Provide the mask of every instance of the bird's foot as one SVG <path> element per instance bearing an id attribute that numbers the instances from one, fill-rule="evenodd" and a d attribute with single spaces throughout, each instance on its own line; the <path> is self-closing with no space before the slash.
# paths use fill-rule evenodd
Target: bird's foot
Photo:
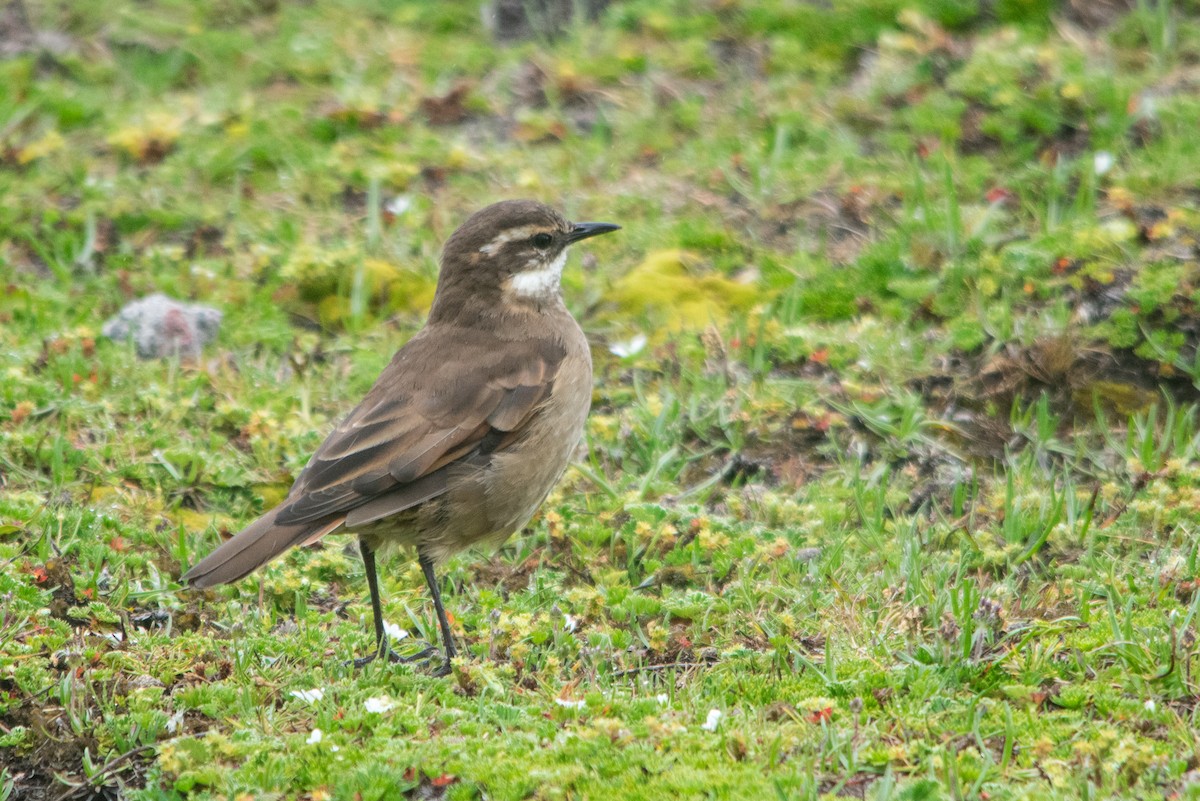
<path id="1" fill-rule="evenodd" d="M 383 652 L 377 652 L 367 656 L 350 660 L 344 664 L 351 665 L 356 668 L 361 668 L 373 662 L 385 654 L 388 662 L 398 662 L 404 659 L 390 649 Z"/>
<path id="2" fill-rule="evenodd" d="M 428 646 L 417 653 L 407 656 L 401 656 L 388 647 L 368 656 L 352 660 L 346 665 L 352 665 L 356 668 L 361 668 L 384 656 L 388 662 L 395 664 L 408 664 L 418 662 L 427 661 L 438 652 L 434 646 Z"/>
<path id="3" fill-rule="evenodd" d="M 435 646 L 431 645 L 404 661 L 410 662 L 421 661 L 421 666 L 429 676 L 436 678 L 444 677 L 450 674 L 452 670 L 451 663 L 454 654 L 447 655 L 443 653 Z"/>

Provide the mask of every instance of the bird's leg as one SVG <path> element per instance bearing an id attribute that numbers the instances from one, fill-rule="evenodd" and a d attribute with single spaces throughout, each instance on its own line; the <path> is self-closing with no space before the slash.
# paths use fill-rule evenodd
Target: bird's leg
<path id="1" fill-rule="evenodd" d="M 412 657 L 401 657 L 389 648 L 386 632 L 384 626 L 374 551 L 365 540 L 360 539 L 359 545 L 364 565 L 371 601 L 376 641 L 376 649 L 373 654 L 353 661 L 354 667 L 362 667 L 380 657 L 384 657 L 392 662 L 409 662 L 428 657 L 435 650 L 431 647 Z"/>
<path id="2" fill-rule="evenodd" d="M 445 649 L 445 661 L 439 669 L 435 671 L 435 675 L 446 675 L 451 671 L 450 663 L 457 653 L 451 633 L 447 616 L 440 595 L 440 590 L 435 573 L 432 560 L 424 554 L 419 554 L 419 562 L 431 594 L 443 640 Z"/>

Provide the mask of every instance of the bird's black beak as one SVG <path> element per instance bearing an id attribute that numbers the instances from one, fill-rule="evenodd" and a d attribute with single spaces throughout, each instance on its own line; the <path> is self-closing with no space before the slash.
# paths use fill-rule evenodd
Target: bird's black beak
<path id="1" fill-rule="evenodd" d="M 591 222 L 575 223 L 572 230 L 567 237 L 567 243 L 570 244 L 594 236 L 619 230 L 621 226 L 609 223 Z"/>

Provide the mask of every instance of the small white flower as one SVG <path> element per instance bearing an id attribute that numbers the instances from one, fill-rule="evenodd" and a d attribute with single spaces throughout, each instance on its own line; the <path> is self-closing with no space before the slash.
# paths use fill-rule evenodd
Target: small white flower
<path id="1" fill-rule="evenodd" d="M 640 352 L 646 345 L 648 340 L 645 334 L 640 333 L 627 340 L 614 342 L 610 344 L 609 349 L 611 353 L 621 358 L 628 358 Z"/>
<path id="2" fill-rule="evenodd" d="M 385 713 L 393 708 L 396 704 L 387 696 L 379 696 L 367 699 L 364 706 L 368 713 Z"/>
<path id="3" fill-rule="evenodd" d="M 1105 151 L 1097 151 L 1094 155 L 1094 171 L 1097 176 L 1102 176 L 1109 172 L 1115 164 L 1115 158 L 1111 152 Z"/>
<path id="4" fill-rule="evenodd" d="M 1145 91 L 1137 97 L 1137 105 L 1135 117 L 1142 120 L 1152 120 L 1157 118 L 1158 114 L 1158 105 L 1157 98 L 1152 91 Z"/>
<path id="5" fill-rule="evenodd" d="M 564 629 L 569 633 L 575 632 L 578 626 L 578 618 L 570 614 L 564 614 Z"/>
<path id="6" fill-rule="evenodd" d="M 336 752 L 340 750 L 338 746 L 336 745 L 332 745 L 329 747 L 331 752 Z"/>
<path id="7" fill-rule="evenodd" d="M 290 695 L 310 704 L 322 700 L 324 695 L 324 690 L 320 688 L 315 688 L 308 690 L 303 690 L 291 691 Z"/>
<path id="8" fill-rule="evenodd" d="M 184 710 L 178 710 L 168 720 L 165 725 L 167 732 L 171 734 L 175 733 L 183 722 L 184 714 Z"/>
<path id="9" fill-rule="evenodd" d="M 706 721 L 701 727 L 704 730 L 711 732 L 715 732 L 717 729 L 723 713 L 719 710 L 714 708 L 709 710 Z"/>
<path id="10" fill-rule="evenodd" d="M 410 210 L 413 204 L 413 198 L 408 195 L 399 195 L 389 200 L 385 205 L 385 210 L 392 215 L 397 217 L 402 215 L 409 210 Z"/>
<path id="11" fill-rule="evenodd" d="M 655 700 L 661 705 L 665 705 L 669 703 L 669 695 L 665 693 L 660 693 L 655 696 Z"/>
<path id="12" fill-rule="evenodd" d="M 1147 711 L 1152 713 L 1156 711 L 1156 703 L 1153 699 L 1149 699 L 1144 703 L 1144 707 Z"/>
<path id="13" fill-rule="evenodd" d="M 410 636 L 406 630 L 391 622 L 384 622 L 384 629 L 386 634 L 390 640 L 395 641 L 401 640 Z"/>
<path id="14" fill-rule="evenodd" d="M 574 709 L 581 709 L 586 706 L 586 702 L 583 700 L 575 700 L 560 698 L 555 698 L 555 703 L 565 708 Z"/>
<path id="15" fill-rule="evenodd" d="M 307 744 L 316 744 L 321 742 L 323 737 L 323 732 L 318 728 L 314 728 L 307 739 Z"/>

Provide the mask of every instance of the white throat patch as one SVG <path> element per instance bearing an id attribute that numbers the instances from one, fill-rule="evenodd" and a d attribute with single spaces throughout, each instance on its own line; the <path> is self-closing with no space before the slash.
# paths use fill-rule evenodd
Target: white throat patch
<path id="1" fill-rule="evenodd" d="M 557 293 L 559 289 L 561 276 L 567 259 L 567 251 L 565 248 L 551 263 L 540 269 L 528 270 L 514 274 L 509 280 L 509 290 L 518 296 L 526 298 L 544 298 L 549 297 Z"/>

